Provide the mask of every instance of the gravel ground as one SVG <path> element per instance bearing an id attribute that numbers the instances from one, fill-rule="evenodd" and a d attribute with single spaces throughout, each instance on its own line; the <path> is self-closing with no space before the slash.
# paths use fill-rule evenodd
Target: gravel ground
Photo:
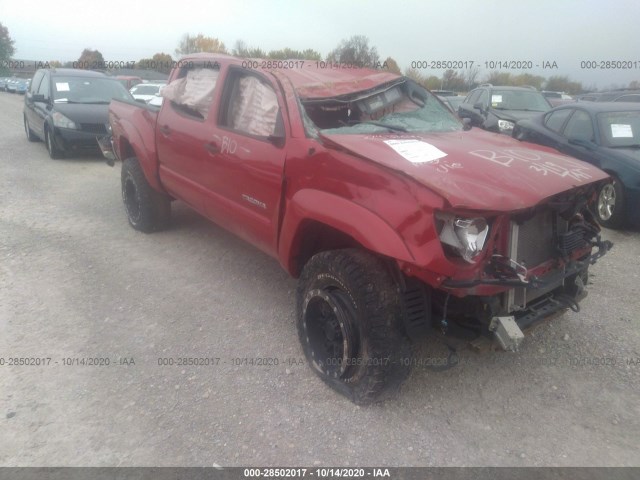
<path id="1" fill-rule="evenodd" d="M 616 243 L 613 251 L 592 268 L 590 292 L 579 314 L 570 312 L 534 331 L 518 354 L 463 352 L 460 365 L 443 373 L 417 367 L 397 398 L 376 406 L 359 408 L 326 387 L 304 364 L 294 325 L 294 281 L 283 272 L 277 262 L 177 203 L 171 230 L 151 235 L 136 232 L 127 225 L 119 190 L 119 166 L 110 169 L 98 156 L 50 161 L 42 143 L 27 143 L 22 125 L 22 96 L 0 92 L 0 358 L 51 358 L 48 366 L 0 366 L 0 466 L 186 466 L 237 465 L 450 466 L 637 466 L 640 435 L 639 232 L 604 231 L 604 236 Z M 157 359 L 186 357 L 220 358 L 217 366 L 161 366 Z M 278 358 L 278 366 L 234 365 L 234 358 Z M 418 359 L 445 353 L 432 339 L 420 344 Z M 64 365 L 86 357 L 110 359 L 110 366 Z"/>

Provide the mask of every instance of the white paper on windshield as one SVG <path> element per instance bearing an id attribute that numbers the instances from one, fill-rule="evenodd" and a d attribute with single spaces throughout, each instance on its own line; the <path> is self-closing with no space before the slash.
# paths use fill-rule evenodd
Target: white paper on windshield
<path id="1" fill-rule="evenodd" d="M 611 124 L 611 134 L 613 138 L 633 138 L 633 133 L 631 125 L 627 124 Z"/>
<path id="2" fill-rule="evenodd" d="M 504 100 L 502 100 L 502 95 L 492 95 L 492 98 L 491 103 L 500 103 Z"/>
<path id="3" fill-rule="evenodd" d="M 428 143 L 417 140 L 388 140 L 383 141 L 403 157 L 413 163 L 425 163 L 435 161 L 448 155 L 436 147 Z"/>
<path id="4" fill-rule="evenodd" d="M 69 91 L 70 90 L 68 82 L 56 82 L 56 90 L 59 92 L 65 91 Z"/>

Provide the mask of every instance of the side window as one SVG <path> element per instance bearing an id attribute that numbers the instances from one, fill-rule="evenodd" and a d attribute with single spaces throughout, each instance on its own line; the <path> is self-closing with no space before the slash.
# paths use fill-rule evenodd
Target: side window
<path id="1" fill-rule="evenodd" d="M 162 97 L 170 101 L 173 108 L 180 113 L 198 120 L 203 120 L 207 118 L 214 98 L 215 89 L 219 73 L 219 68 L 205 68 L 196 66 L 193 68 L 185 68 L 181 70 L 178 78 L 174 80 L 163 88 L 161 93 Z"/>
<path id="2" fill-rule="evenodd" d="M 489 106 L 489 94 L 487 90 L 482 90 L 480 95 L 478 99 L 474 103 L 480 103 L 484 106 L 482 107 L 485 108 Z"/>
<path id="3" fill-rule="evenodd" d="M 42 80 L 38 89 L 37 93 L 40 94 L 44 95 L 45 99 L 49 99 L 50 95 L 50 83 L 49 79 L 50 79 L 49 75 L 45 74 Z"/>
<path id="4" fill-rule="evenodd" d="M 251 136 L 264 137 L 275 135 L 282 136 L 284 132 L 282 120 L 276 94 L 272 87 L 264 80 L 256 75 L 239 73 L 230 76 L 228 83 L 225 87 L 225 106 L 221 113 L 220 124 L 229 128 Z"/>
<path id="5" fill-rule="evenodd" d="M 36 72 L 34 76 L 30 85 L 30 93 L 33 94 L 38 92 L 38 88 L 43 77 L 45 72 L 41 70 Z"/>
<path id="6" fill-rule="evenodd" d="M 640 102 L 640 94 L 630 94 L 628 95 L 624 95 L 614 100 L 616 102 Z"/>
<path id="7" fill-rule="evenodd" d="M 564 131 L 564 136 L 569 138 L 593 141 L 594 137 L 594 132 L 590 115 L 581 110 L 576 110 L 572 117 L 569 120 Z"/>
<path id="8" fill-rule="evenodd" d="M 570 115 L 574 111 L 571 109 L 563 109 L 555 111 L 550 114 L 546 115 L 544 122 L 545 126 L 556 133 L 560 133 L 565 122 Z"/>
<path id="9" fill-rule="evenodd" d="M 466 98 L 464 103 L 467 103 L 473 105 L 476 103 L 482 91 L 480 90 L 475 90 L 470 93 Z"/>

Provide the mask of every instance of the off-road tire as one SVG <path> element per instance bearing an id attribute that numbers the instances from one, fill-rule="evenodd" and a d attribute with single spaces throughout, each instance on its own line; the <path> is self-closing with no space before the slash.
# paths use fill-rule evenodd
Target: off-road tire
<path id="1" fill-rule="evenodd" d="M 27 119 L 25 115 L 24 117 L 24 124 L 26 136 L 28 141 L 31 142 L 37 142 L 39 139 L 31 129 Z"/>
<path id="2" fill-rule="evenodd" d="M 165 194 L 158 192 L 149 185 L 137 158 L 133 157 L 126 159 L 123 163 L 121 174 L 122 195 L 126 213 L 130 224 L 134 229 L 147 233 L 163 230 L 169 226 L 171 209 L 170 198 Z"/>
<path id="3" fill-rule="evenodd" d="M 403 381 L 409 376 L 412 359 L 411 343 L 403 330 L 401 318 L 401 299 L 398 287 L 383 262 L 372 254 L 356 249 L 344 249 L 318 253 L 307 262 L 300 277 L 297 290 L 297 325 L 299 337 L 309 365 L 324 382 L 357 404 L 367 404 L 386 399 L 398 390 Z"/>
<path id="4" fill-rule="evenodd" d="M 45 138 L 45 144 L 49 155 L 51 159 L 60 159 L 64 157 L 64 151 L 59 148 L 55 143 L 52 137 L 48 127 L 45 126 L 44 134 Z"/>
<path id="5" fill-rule="evenodd" d="M 599 223 L 605 227 L 615 229 L 620 228 L 624 225 L 625 219 L 625 211 L 626 207 L 624 187 L 618 178 L 612 175 L 613 183 L 603 185 L 598 193 L 596 205 L 596 216 Z"/>

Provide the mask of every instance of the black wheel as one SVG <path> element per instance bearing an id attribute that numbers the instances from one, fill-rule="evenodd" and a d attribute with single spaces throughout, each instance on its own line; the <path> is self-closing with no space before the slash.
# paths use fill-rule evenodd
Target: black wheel
<path id="1" fill-rule="evenodd" d="M 170 200 L 168 196 L 158 192 L 149 185 L 137 158 L 133 157 L 125 160 L 122 167 L 121 178 L 123 201 L 129 222 L 133 228 L 147 233 L 167 228 L 170 220 Z"/>
<path id="2" fill-rule="evenodd" d="M 34 142 L 38 141 L 38 137 L 35 134 L 30 128 L 26 115 L 24 118 L 24 124 L 26 136 L 28 141 L 30 142 Z"/>
<path id="3" fill-rule="evenodd" d="M 599 192 L 596 207 L 597 219 L 602 226 L 610 228 L 619 228 L 623 225 L 624 221 L 625 198 L 623 185 L 616 177 L 612 176 L 613 182 L 602 186 Z"/>
<path id="4" fill-rule="evenodd" d="M 55 159 L 59 159 L 64 157 L 64 152 L 56 144 L 51 133 L 47 127 L 45 127 L 45 141 L 46 145 L 50 158 Z"/>
<path id="5" fill-rule="evenodd" d="M 358 404 L 366 404 L 382 400 L 397 390 L 409 374 L 412 361 L 411 345 L 401 326 L 401 301 L 398 287 L 380 259 L 360 250 L 346 249 L 318 253 L 305 265 L 297 288 L 297 324 L 300 340 L 306 357 L 312 369 L 330 386 Z"/>

